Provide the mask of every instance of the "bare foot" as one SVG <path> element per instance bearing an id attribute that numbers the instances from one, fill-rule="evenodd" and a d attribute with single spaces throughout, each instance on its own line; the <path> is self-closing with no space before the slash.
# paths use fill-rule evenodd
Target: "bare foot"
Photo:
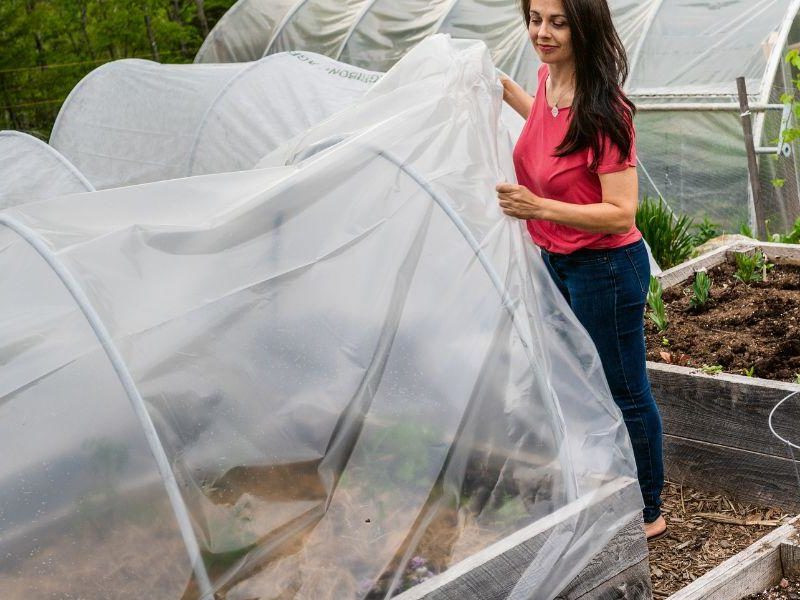
<path id="1" fill-rule="evenodd" d="M 647 539 L 651 539 L 655 537 L 659 536 L 666 532 L 667 526 L 665 520 L 663 516 L 659 516 L 656 520 L 650 523 L 645 523 L 644 526 L 646 537 Z"/>

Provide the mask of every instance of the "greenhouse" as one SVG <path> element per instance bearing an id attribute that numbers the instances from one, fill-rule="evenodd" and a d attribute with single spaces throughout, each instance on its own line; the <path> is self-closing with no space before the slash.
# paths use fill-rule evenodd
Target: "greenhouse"
<path id="1" fill-rule="evenodd" d="M 662 195 L 676 212 L 713 220 L 730 229 L 755 220 L 737 93 L 736 77 L 745 77 L 748 100 L 755 106 L 774 105 L 791 86 L 791 73 L 781 57 L 800 40 L 797 15 L 800 3 L 796 0 L 732 0 L 727 2 L 684 0 L 610 0 L 615 22 L 628 50 L 631 72 L 626 90 L 640 108 L 637 124 L 640 161 L 640 186 L 645 194 Z M 384 71 L 425 36 L 439 32 L 458 37 L 481 39 L 487 44 L 497 67 L 534 92 L 537 59 L 531 47 L 515 0 L 357 0 L 343 3 L 335 0 L 299 0 L 292 2 L 265 0 L 239 0 L 211 32 L 195 59 L 198 63 L 252 60 L 263 54 L 292 50 L 309 50 L 365 68 Z M 765 149 L 759 159 L 759 181 L 765 216 L 777 230 L 799 217 L 796 157 L 768 155 L 780 133 L 783 116 L 779 107 L 756 115 L 754 129 L 756 146 Z M 771 183 L 779 178 L 786 183 L 781 189 Z"/>
<path id="2" fill-rule="evenodd" d="M 30 202 L 57 196 L 94 190 L 92 184 L 65 158 L 47 144 L 29 135 L 14 131 L 0 131 L 0 210 L 25 202 Z"/>
<path id="3" fill-rule="evenodd" d="M 279 144 L 354 102 L 379 78 L 380 74 L 349 66 L 326 57 L 304 52 L 275 54 L 254 62 L 222 65 L 172 65 L 134 59 L 115 61 L 94 70 L 79 83 L 63 104 L 51 135 L 50 144 L 75 164 L 98 189 L 204 174 L 246 169 Z"/>
<path id="4" fill-rule="evenodd" d="M 0 287 L 0 435 L 7 451 L 0 454 L 0 595 L 5 600 L 54 597 L 252 600 L 259 597 L 322 600 L 414 598 L 415 585 L 431 585 L 451 567 L 523 528 L 535 533 L 541 549 L 511 584 L 507 598 L 554 599 L 624 525 L 641 516 L 641 500 L 630 443 L 591 340 L 568 308 L 519 222 L 504 218 L 494 200 L 494 184 L 514 172 L 494 67 L 484 44 L 435 36 L 421 43 L 353 105 L 273 150 L 257 169 L 184 178 L 30 202 L 0 212 L 0 274 L 16 285 Z"/>

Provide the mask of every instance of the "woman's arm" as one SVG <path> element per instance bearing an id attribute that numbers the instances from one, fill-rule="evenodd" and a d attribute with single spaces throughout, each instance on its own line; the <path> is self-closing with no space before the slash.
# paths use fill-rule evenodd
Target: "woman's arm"
<path id="1" fill-rule="evenodd" d="M 526 92 L 521 86 L 509 78 L 505 77 L 501 77 L 501 82 L 503 86 L 503 98 L 509 105 L 526 120 L 530 113 L 533 102 L 533 97 Z"/>
<path id="2" fill-rule="evenodd" d="M 602 202 L 593 204 L 579 205 L 553 199 L 545 199 L 534 194 L 524 186 L 507 183 L 499 184 L 496 188 L 501 208 L 505 214 L 521 219 L 546 220 L 590 232 L 611 234 L 628 232 L 635 223 L 635 216 L 638 204 L 638 181 L 635 167 L 630 167 L 622 171 L 599 175 L 602 192 Z"/>

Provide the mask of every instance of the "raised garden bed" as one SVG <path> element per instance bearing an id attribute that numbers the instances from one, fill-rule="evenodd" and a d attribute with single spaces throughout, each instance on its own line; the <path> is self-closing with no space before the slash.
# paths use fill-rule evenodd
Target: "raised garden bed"
<path id="1" fill-rule="evenodd" d="M 800 384 L 728 373 L 708 374 L 701 370 L 702 364 L 719 364 L 691 358 L 692 348 L 675 347 L 669 328 L 665 335 L 671 345 L 660 347 L 661 336 L 650 334 L 650 356 L 668 351 L 674 364 L 648 361 L 648 372 L 655 398 L 663 415 L 666 475 L 670 480 L 702 490 L 720 492 L 746 503 L 778 507 L 793 513 L 800 511 L 800 492 L 795 463 L 788 446 L 773 436 L 768 425 L 768 416 L 777 403 L 788 395 L 800 391 Z M 762 249 L 775 268 L 800 265 L 800 246 L 752 241 L 727 246 L 666 271 L 660 275 L 666 301 L 672 289 L 683 290 L 699 268 L 706 268 L 714 278 L 713 267 L 734 261 L 735 253 Z M 730 335 L 752 323 L 744 319 L 731 327 Z M 746 362 L 758 364 L 757 348 L 752 348 Z M 693 315 L 675 312 L 668 315 L 673 322 Z M 790 422 L 783 426 L 785 433 L 792 437 Z M 736 354 L 740 351 L 720 346 L 721 351 Z M 800 302 L 800 291 L 792 292 Z"/>
<path id="2" fill-rule="evenodd" d="M 668 482 L 664 489 L 662 510 L 669 526 L 668 535 L 649 543 L 649 559 L 653 584 L 653 595 L 658 600 L 669 597 L 789 521 L 793 516 L 780 509 L 741 504 L 722 494 L 705 492 Z"/>
<path id="3" fill-rule="evenodd" d="M 683 589 L 669 597 L 670 600 L 740 600 L 774 586 L 779 586 L 782 579 L 796 579 L 800 574 L 800 520 L 796 519 L 777 529 Z"/>
<path id="4" fill-rule="evenodd" d="M 573 529 L 577 519 L 592 521 L 613 508 L 613 498 L 638 493 L 638 483 L 631 482 L 622 488 L 616 483 L 609 484 L 591 500 L 579 500 L 554 513 L 547 518 L 515 533 L 453 566 L 441 574 L 397 596 L 396 600 L 461 600 L 465 598 L 480 598 L 484 600 L 505 600 L 542 548 L 549 535 L 555 531 Z M 642 600 L 651 598 L 651 583 L 648 562 L 648 552 L 641 521 L 640 517 L 626 525 L 605 547 L 558 595 L 557 600 Z M 534 597 L 532 591 L 519 597 Z"/>

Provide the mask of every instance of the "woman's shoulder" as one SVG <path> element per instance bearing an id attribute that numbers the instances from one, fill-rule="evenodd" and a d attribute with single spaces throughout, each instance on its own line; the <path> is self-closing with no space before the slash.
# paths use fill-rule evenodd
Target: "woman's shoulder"
<path id="1" fill-rule="evenodd" d="M 539 67 L 537 73 L 537 78 L 540 82 L 545 78 L 546 78 L 549 73 L 549 68 L 547 64 L 546 63 L 542 63 Z"/>

